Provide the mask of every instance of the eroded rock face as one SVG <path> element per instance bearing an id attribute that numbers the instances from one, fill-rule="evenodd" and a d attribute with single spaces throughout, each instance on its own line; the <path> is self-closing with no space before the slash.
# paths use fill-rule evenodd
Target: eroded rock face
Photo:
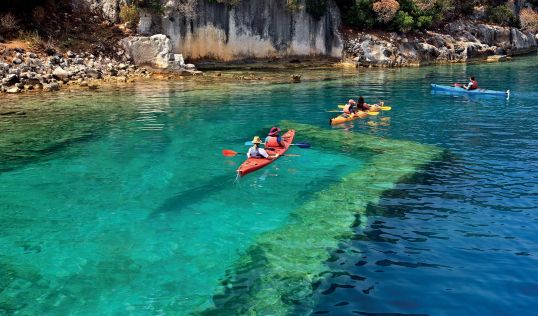
<path id="1" fill-rule="evenodd" d="M 171 53 L 171 47 L 170 40 L 165 35 L 159 34 L 148 37 L 144 36 L 134 36 L 125 38 L 120 41 L 120 44 L 124 49 L 128 57 L 136 64 L 140 66 L 147 66 L 160 71 L 169 72 L 178 72 L 195 71 L 197 75 L 202 72 L 196 71 L 194 64 L 185 64 L 184 59 L 182 54 L 177 54 Z M 192 75 L 190 73 L 186 75 Z"/>
<path id="2" fill-rule="evenodd" d="M 185 0 L 168 0 L 159 2 L 165 10 L 164 14 L 141 9 L 137 32 L 141 35 L 164 34 L 170 38 L 172 47 L 171 52 L 180 53 L 192 59 L 212 58 L 222 60 L 235 60 L 249 58 L 272 58 L 278 56 L 328 56 L 341 58 L 343 43 L 340 31 L 340 12 L 334 0 L 327 0 L 326 15 L 316 18 L 305 11 L 305 0 L 300 0 L 296 10 L 287 9 L 287 0 L 246 0 L 234 5 L 229 5 L 212 0 L 198 0 L 190 15 L 178 8 L 184 7 Z M 85 4 L 95 11 L 101 11 L 110 21 L 117 22 L 120 6 L 126 0 L 75 0 L 75 2 Z"/>
<path id="3" fill-rule="evenodd" d="M 341 58 L 343 43 L 339 30 L 340 22 L 340 13 L 333 0 L 327 1 L 327 13 L 318 20 L 305 11 L 304 0 L 300 0 L 299 9 L 293 12 L 286 8 L 286 0 L 256 0 L 240 1 L 236 6 L 229 6 L 215 1 L 199 0 L 196 9 L 197 14 L 192 18 L 185 18 L 181 13 L 172 11 L 169 15 L 161 18 L 162 32 L 170 37 L 174 52 L 180 52 L 192 59 L 213 58 L 226 61 L 248 58 L 263 58 L 283 56 L 311 56 L 315 55 Z"/>
<path id="4" fill-rule="evenodd" d="M 170 61 L 169 55 L 171 51 L 171 47 L 170 40 L 165 35 L 159 34 L 148 37 L 144 36 L 133 36 L 125 38 L 120 41 L 121 46 L 125 49 L 127 55 L 138 65 L 145 65 L 159 69 L 165 69 L 169 67 Z"/>

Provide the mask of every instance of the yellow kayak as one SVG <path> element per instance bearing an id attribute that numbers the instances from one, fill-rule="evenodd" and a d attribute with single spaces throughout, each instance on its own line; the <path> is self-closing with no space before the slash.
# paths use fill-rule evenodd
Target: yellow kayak
<path id="1" fill-rule="evenodd" d="M 360 111 L 355 114 L 349 114 L 351 115 L 346 114 L 343 114 L 329 120 L 331 125 L 335 125 L 354 120 L 360 118 L 364 118 L 368 117 L 368 113 Z"/>

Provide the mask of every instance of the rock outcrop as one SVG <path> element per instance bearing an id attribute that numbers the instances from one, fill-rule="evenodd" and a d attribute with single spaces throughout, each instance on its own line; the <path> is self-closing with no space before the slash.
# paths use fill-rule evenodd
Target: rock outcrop
<path id="1" fill-rule="evenodd" d="M 133 61 L 136 65 L 150 67 L 155 71 L 166 72 L 174 72 L 187 75 L 194 75 L 201 74 L 201 72 L 196 70 L 194 64 L 185 64 L 184 59 L 182 54 L 176 54 L 171 52 L 172 48 L 168 37 L 162 34 L 158 34 L 151 36 L 133 36 L 125 38 L 120 41 L 120 45 L 124 48 L 127 57 Z"/>
<path id="2" fill-rule="evenodd" d="M 344 50 L 344 59 L 352 59 L 359 66 L 378 66 L 382 67 L 409 66 L 437 63 L 463 62 L 472 59 L 484 59 L 492 55 L 515 55 L 528 53 L 537 50 L 537 40 L 533 34 L 523 32 L 516 28 L 504 27 L 481 24 L 469 31 L 468 24 L 459 21 L 449 24 L 446 28 L 447 34 L 429 31 L 416 36 L 401 36 L 394 33 L 390 33 L 383 37 L 365 33 L 361 33 L 347 41 Z"/>
<path id="3" fill-rule="evenodd" d="M 125 49 L 127 56 L 133 60 L 137 65 L 145 65 L 159 69 L 167 69 L 170 65 L 170 59 L 169 57 L 171 48 L 170 41 L 165 35 L 159 34 L 148 37 L 144 36 L 133 36 L 125 38 L 120 41 L 121 46 Z"/>

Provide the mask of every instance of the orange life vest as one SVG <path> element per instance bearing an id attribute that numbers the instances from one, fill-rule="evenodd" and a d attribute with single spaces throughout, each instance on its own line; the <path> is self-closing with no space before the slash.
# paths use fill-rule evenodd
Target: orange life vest
<path id="1" fill-rule="evenodd" d="M 276 137 L 271 136 L 266 138 L 265 147 L 282 147 L 278 142 L 278 138 Z"/>

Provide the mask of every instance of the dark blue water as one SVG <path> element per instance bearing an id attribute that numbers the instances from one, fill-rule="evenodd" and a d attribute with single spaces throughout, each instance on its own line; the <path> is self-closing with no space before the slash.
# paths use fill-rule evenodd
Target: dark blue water
<path id="1" fill-rule="evenodd" d="M 531 57 L 511 64 L 432 67 L 419 70 L 400 70 L 419 74 L 390 87 L 383 80 L 383 89 L 389 89 L 398 106 L 393 108 L 391 127 L 383 131 L 386 136 L 420 141 L 450 149 L 452 155 L 442 162 L 431 165 L 413 179 L 400 184 L 396 189 L 385 194 L 380 204 L 369 208 L 369 226 L 361 228 L 358 221 L 353 238 L 344 242 L 327 265 L 331 272 L 317 290 L 319 301 L 313 314 L 347 315 L 398 314 L 462 315 L 535 315 L 538 302 L 538 147 L 538 89 L 537 57 Z M 432 95 L 425 86 L 431 81 L 447 83 L 472 74 L 481 79 L 481 85 L 499 90 L 510 89 L 514 92 L 510 100 L 443 95 Z M 358 80 L 364 82 L 366 91 L 373 83 L 365 75 Z"/>

